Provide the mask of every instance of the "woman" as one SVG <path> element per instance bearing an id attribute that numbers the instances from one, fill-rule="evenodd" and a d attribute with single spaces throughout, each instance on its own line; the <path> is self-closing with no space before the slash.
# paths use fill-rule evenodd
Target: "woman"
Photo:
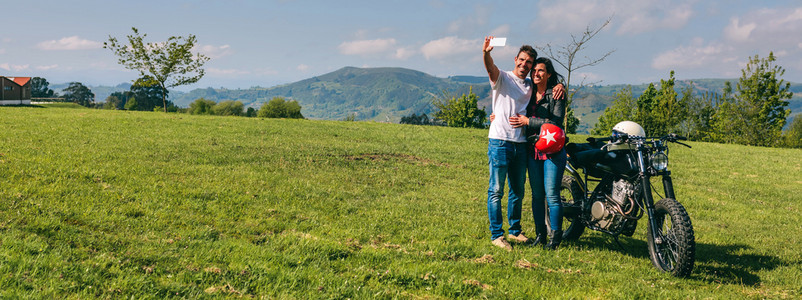
<path id="1" fill-rule="evenodd" d="M 533 245 L 543 244 L 546 249 L 556 249 L 562 241 L 562 207 L 560 199 L 560 186 L 566 162 L 566 153 L 564 149 L 552 154 L 547 154 L 539 151 L 534 146 L 536 140 L 529 139 L 527 165 L 532 193 L 532 207 L 537 235 Z M 527 136 L 538 135 L 542 124 L 550 123 L 563 129 L 563 121 L 565 113 L 565 98 L 562 94 L 559 98 L 555 99 L 552 91 L 554 87 L 562 81 L 562 76 L 556 72 L 550 59 L 541 57 L 536 60 L 531 75 L 535 88 L 525 116 L 518 115 L 518 119 L 514 117 L 509 121 L 515 126 L 527 126 Z M 548 203 L 549 211 L 549 222 L 551 226 L 551 232 L 548 232 L 548 244 L 544 201 Z"/>

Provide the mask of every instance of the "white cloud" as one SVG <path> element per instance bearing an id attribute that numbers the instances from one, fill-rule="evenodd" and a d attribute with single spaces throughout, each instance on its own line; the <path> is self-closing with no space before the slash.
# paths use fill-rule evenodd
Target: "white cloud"
<path id="1" fill-rule="evenodd" d="M 652 68 L 660 70 L 672 70 L 684 68 L 688 69 L 707 68 L 714 68 L 723 65 L 732 65 L 733 61 L 737 60 L 735 52 L 735 48 L 716 42 L 705 43 L 702 39 L 696 38 L 689 46 L 682 46 L 659 54 L 652 60 Z"/>
<path id="2" fill-rule="evenodd" d="M 3 63 L 1 64 L 0 65 L 0 69 L 6 70 L 7 71 L 11 71 L 18 72 L 23 70 L 27 70 L 30 66 L 31 65 L 12 65 L 7 63 Z"/>
<path id="3" fill-rule="evenodd" d="M 762 9 L 757 11 L 753 11 L 739 17 L 733 17 L 729 25 L 723 30 L 724 38 L 729 41 L 741 44 L 758 46 L 761 48 L 771 47 L 772 50 L 779 51 L 783 48 L 800 48 L 798 39 L 791 37 L 797 37 L 802 36 L 802 7 L 791 9 Z"/>
<path id="4" fill-rule="evenodd" d="M 0 48 L 0 54 L 5 54 L 6 52 L 7 51 L 3 48 Z"/>
<path id="5" fill-rule="evenodd" d="M 481 49 L 481 42 L 478 40 L 473 40 L 461 39 L 454 36 L 451 36 L 440 39 L 431 41 L 421 47 L 421 51 L 427 60 L 436 59 L 441 59 L 456 56 L 460 56 L 466 53 L 480 53 L 477 49 Z"/>
<path id="6" fill-rule="evenodd" d="M 538 15 L 531 27 L 545 31 L 564 30 L 572 32 L 578 32 L 584 30 L 587 26 L 596 27 L 609 17 L 613 16 L 610 28 L 617 28 L 616 32 L 621 35 L 628 34 L 637 34 L 652 31 L 658 29 L 676 29 L 684 27 L 695 13 L 692 6 L 693 0 L 642 0 L 638 1 L 622 0 L 569 0 L 556 2 L 541 2 L 538 6 Z"/>
<path id="7" fill-rule="evenodd" d="M 460 19 L 451 22 L 447 28 L 447 32 L 451 34 L 468 34 L 484 28 L 493 11 L 493 7 L 491 6 L 475 5 L 473 14 L 467 14 Z"/>
<path id="8" fill-rule="evenodd" d="M 0 64 L 0 69 L 3 69 L 9 71 L 14 71 L 16 72 L 25 70 L 29 69 L 30 65 L 27 64 L 23 65 L 14 65 L 6 63 L 2 63 L 4 64 Z"/>
<path id="9" fill-rule="evenodd" d="M 230 55 L 234 52 L 231 49 L 230 45 L 215 46 L 211 45 L 204 45 L 200 46 L 193 50 L 198 52 L 210 58 L 215 59 L 226 56 Z"/>
<path id="10" fill-rule="evenodd" d="M 310 68 L 310 66 L 303 64 L 301 64 L 296 67 L 296 68 L 298 71 L 305 72 L 309 70 Z"/>
<path id="11" fill-rule="evenodd" d="M 728 39 L 734 41 L 740 42 L 744 42 L 749 40 L 751 34 L 758 25 L 754 23 L 749 23 L 741 25 L 739 18 L 732 18 L 729 26 L 724 29 L 724 36 Z"/>
<path id="12" fill-rule="evenodd" d="M 583 72 L 578 74 L 578 77 L 574 78 L 572 78 L 572 86 L 577 86 L 581 83 L 587 85 L 593 84 L 597 84 L 603 81 L 603 76 L 600 75 L 595 73 L 587 72 Z"/>
<path id="13" fill-rule="evenodd" d="M 405 60 L 414 55 L 418 52 L 413 49 L 409 48 L 398 48 L 395 53 L 394 58 L 402 60 Z"/>
<path id="14" fill-rule="evenodd" d="M 77 36 L 72 36 L 70 37 L 66 37 L 59 40 L 53 40 L 41 42 L 37 44 L 37 48 L 43 50 L 78 50 L 97 49 L 102 47 L 104 45 L 102 43 L 80 38 Z"/>
<path id="15" fill-rule="evenodd" d="M 54 65 L 40 66 L 36 66 L 35 69 L 38 70 L 44 71 L 54 69 L 58 67 L 60 65 L 56 64 L 52 64 Z"/>
<path id="16" fill-rule="evenodd" d="M 211 68 L 207 68 L 206 71 L 209 75 L 214 76 L 222 76 L 241 75 L 245 75 L 250 74 L 250 72 L 236 69 L 229 69 Z"/>
<path id="17" fill-rule="evenodd" d="M 508 36 L 510 33 L 510 25 L 503 25 L 491 30 L 490 35 L 494 36 L 503 37 Z"/>
<path id="18" fill-rule="evenodd" d="M 348 42 L 344 42 L 339 45 L 340 54 L 351 55 L 366 55 L 384 53 L 394 50 L 396 44 L 396 40 L 392 38 L 387 39 L 361 40 Z"/>

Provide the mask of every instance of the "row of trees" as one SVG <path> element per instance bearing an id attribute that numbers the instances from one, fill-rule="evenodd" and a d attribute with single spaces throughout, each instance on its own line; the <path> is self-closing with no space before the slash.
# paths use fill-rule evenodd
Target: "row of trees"
<path id="1" fill-rule="evenodd" d="M 136 80 L 129 90 L 124 92 L 115 92 L 106 98 L 102 108 L 108 109 L 121 110 L 148 111 L 161 111 L 176 112 L 181 110 L 171 102 L 165 99 L 170 92 L 165 89 L 151 77 L 147 75 Z M 166 109 L 162 106 L 166 104 Z"/>
<path id="2" fill-rule="evenodd" d="M 281 97 L 276 97 L 265 103 L 261 107 L 258 111 L 251 107 L 245 109 L 243 102 L 230 100 L 217 103 L 214 101 L 200 98 L 191 103 L 186 113 L 197 115 L 241 116 L 249 117 L 272 118 L 294 118 L 303 119 L 301 112 L 301 107 L 295 100 L 291 101 L 287 101 Z"/>
<path id="3" fill-rule="evenodd" d="M 478 109 L 478 96 L 473 93 L 471 88 L 468 94 L 463 94 L 458 97 L 449 93 L 444 91 L 441 97 L 435 97 L 431 102 L 438 110 L 431 119 L 426 113 L 419 115 L 414 113 L 410 115 L 402 117 L 400 123 L 403 124 L 444 126 L 468 128 L 483 128 L 487 127 L 487 115 L 484 109 Z"/>
<path id="4" fill-rule="evenodd" d="M 89 88 L 78 82 L 72 82 L 64 91 L 64 95 L 59 95 L 49 88 L 49 83 L 46 79 L 38 77 L 32 78 L 31 97 L 57 99 L 61 102 L 72 102 L 86 107 L 119 110 L 146 111 L 166 111 L 162 105 L 167 105 L 166 112 L 186 112 L 190 114 L 203 115 L 238 116 L 272 118 L 304 118 L 301 112 L 301 107 L 296 100 L 287 101 L 283 98 L 277 97 L 264 104 L 258 111 L 251 107 L 246 108 L 242 102 L 229 100 L 220 102 L 200 98 L 191 103 L 189 108 L 183 109 L 176 106 L 170 101 L 164 98 L 169 95 L 169 91 L 147 74 L 135 82 L 128 91 L 120 92 L 115 92 L 106 98 L 104 103 L 94 103 L 95 96 Z"/>
<path id="5" fill-rule="evenodd" d="M 167 95 L 168 91 L 163 88 L 149 76 L 146 76 L 137 80 L 128 91 L 122 92 L 115 92 L 105 99 L 105 103 L 95 103 L 95 95 L 90 89 L 79 82 L 72 82 L 63 91 L 64 95 L 60 95 L 49 88 L 49 83 L 46 79 L 38 77 L 32 78 L 31 91 L 32 98 L 44 98 L 50 101 L 75 103 L 82 106 L 93 108 L 115 109 L 120 110 L 137 110 L 142 111 L 163 110 L 162 105 L 167 104 L 167 111 L 177 111 L 180 109 L 168 101 L 163 100 L 163 95 Z"/>
<path id="6" fill-rule="evenodd" d="M 88 107 L 94 107 L 95 103 L 95 96 L 88 87 L 79 82 L 73 82 L 69 83 L 68 87 L 63 90 L 64 94 L 60 95 L 49 88 L 49 83 L 45 78 L 37 77 L 33 77 L 31 80 L 31 98 L 43 98 L 50 99 L 47 101 L 68 102 L 74 103 Z"/>
<path id="7" fill-rule="evenodd" d="M 616 94 L 612 105 L 606 109 L 591 133 L 598 135 L 608 135 L 615 124 L 624 120 L 632 120 L 643 126 L 648 136 L 660 136 L 671 132 L 685 135 L 691 140 L 773 147 L 802 147 L 802 120 L 797 116 L 786 133 L 782 131 L 790 112 L 787 100 L 793 96 L 789 83 L 781 79 L 785 69 L 774 64 L 775 58 L 772 52 L 767 58 L 751 57 L 735 87 L 728 81 L 722 93 L 707 93 L 701 96 L 694 95 L 692 85 L 686 88 L 679 95 L 675 89 L 675 80 L 673 70 L 667 80 L 661 80 L 659 90 L 653 83 L 637 98 L 633 98 L 631 87 L 623 89 Z"/>
<path id="8" fill-rule="evenodd" d="M 802 115 L 794 118 L 786 131 L 782 132 L 790 113 L 788 100 L 793 96 L 789 83 L 781 79 L 785 70 L 773 63 L 776 59 L 771 52 L 767 58 L 751 57 L 734 88 L 729 81 L 721 93 L 706 93 L 700 96 L 694 93 L 692 84 L 678 93 L 675 88 L 676 84 L 673 70 L 667 80 L 661 80 L 659 88 L 652 84 L 637 98 L 633 97 L 632 88 L 628 86 L 617 93 L 611 106 L 606 109 L 590 133 L 596 135 L 609 135 L 614 124 L 626 120 L 635 121 L 644 127 L 648 136 L 661 136 L 672 132 L 686 136 L 691 140 L 773 147 L 791 147 L 802 148 Z M 471 92 L 458 97 L 446 95 L 433 99 L 433 105 L 439 109 L 431 120 L 426 114 L 403 116 L 401 124 L 436 125 L 482 128 L 486 126 L 486 115 L 484 110 L 478 108 L 478 97 Z"/>

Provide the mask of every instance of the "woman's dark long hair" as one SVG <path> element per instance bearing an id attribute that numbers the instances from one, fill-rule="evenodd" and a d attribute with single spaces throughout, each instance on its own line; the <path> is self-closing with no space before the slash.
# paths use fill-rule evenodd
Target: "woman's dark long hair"
<path id="1" fill-rule="evenodd" d="M 534 65 L 535 66 L 538 64 L 544 64 L 546 68 L 546 72 L 551 75 L 550 76 L 547 83 L 547 89 L 552 88 L 558 84 L 564 81 L 564 77 L 558 73 L 555 70 L 551 60 L 545 57 L 540 57 L 535 60 Z"/>

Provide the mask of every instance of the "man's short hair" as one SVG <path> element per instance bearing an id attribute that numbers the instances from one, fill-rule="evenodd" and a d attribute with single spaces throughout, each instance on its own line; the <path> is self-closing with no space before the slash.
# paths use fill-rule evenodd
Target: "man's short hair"
<path id="1" fill-rule="evenodd" d="M 518 54 L 517 53 L 516 58 L 521 52 L 525 52 L 533 59 L 537 59 L 537 52 L 532 46 L 528 45 L 523 45 L 519 50 Z"/>

